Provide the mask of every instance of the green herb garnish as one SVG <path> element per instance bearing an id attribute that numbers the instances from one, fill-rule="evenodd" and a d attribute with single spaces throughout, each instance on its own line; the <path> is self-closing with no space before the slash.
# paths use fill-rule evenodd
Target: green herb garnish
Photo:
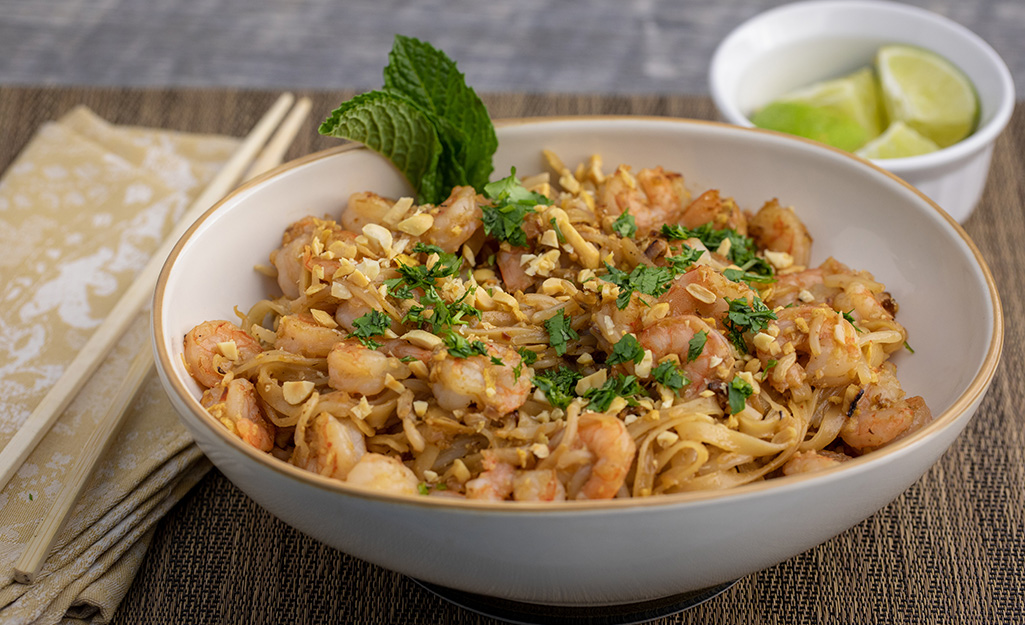
<path id="1" fill-rule="evenodd" d="M 692 248 L 683 244 L 680 254 L 671 256 L 665 256 L 670 268 L 675 275 L 679 275 L 685 273 L 702 254 L 706 251 L 699 248 Z"/>
<path id="2" fill-rule="evenodd" d="M 729 310 L 723 322 L 729 333 L 729 337 L 740 352 L 747 353 L 747 347 L 743 336 L 744 332 L 758 332 L 766 328 L 769 320 L 777 319 L 776 315 L 763 303 L 761 299 L 755 296 L 750 304 L 742 298 L 732 299 L 724 298 L 729 306 Z"/>
<path id="3" fill-rule="evenodd" d="M 517 351 L 521 359 L 519 363 L 513 368 L 514 377 L 514 381 L 517 381 L 521 374 L 524 365 L 529 366 L 536 362 L 538 358 L 538 354 L 535 352 L 524 347 L 520 347 Z"/>
<path id="4" fill-rule="evenodd" d="M 446 198 L 453 186 L 469 185 L 480 191 L 487 184 L 493 168 L 492 158 L 497 146 L 497 138 L 486 107 L 448 56 L 428 43 L 409 37 L 396 35 L 384 74 L 384 89 L 359 95 L 336 108 L 319 127 L 321 134 L 360 142 L 390 160 L 402 173 L 414 189 L 420 202 L 438 204 Z"/>
<path id="5" fill-rule="evenodd" d="M 751 384 L 738 376 L 733 379 L 727 387 L 728 393 L 728 401 L 730 414 L 737 414 L 745 408 L 747 398 L 751 396 L 754 390 Z"/>
<path id="6" fill-rule="evenodd" d="M 612 224 L 613 231 L 622 237 L 627 238 L 633 237 L 637 233 L 637 228 L 635 218 L 626 209 Z"/>
<path id="7" fill-rule="evenodd" d="M 382 336 L 386 330 L 390 328 L 391 322 L 391 318 L 385 313 L 375 309 L 361 316 L 353 321 L 354 331 L 349 334 L 347 338 L 357 338 L 363 345 L 369 349 L 376 350 L 382 345 L 370 337 Z"/>
<path id="8" fill-rule="evenodd" d="M 759 283 L 771 283 L 776 280 L 772 275 L 765 275 L 740 269 L 728 268 L 723 271 L 723 275 L 728 279 L 735 282 L 744 282 L 748 284 Z"/>
<path id="9" fill-rule="evenodd" d="M 565 366 L 546 370 L 536 373 L 533 378 L 534 385 L 543 392 L 546 398 L 551 405 L 558 408 L 565 409 L 577 396 L 575 390 L 577 382 L 582 378 L 581 374 Z"/>
<path id="10" fill-rule="evenodd" d="M 652 376 L 658 383 L 676 393 L 691 382 L 682 370 L 671 360 L 666 360 L 655 367 L 652 371 Z"/>
<path id="11" fill-rule="evenodd" d="M 694 335 L 690 340 L 688 344 L 687 362 L 695 361 L 702 353 L 707 342 L 708 332 L 703 330 Z"/>
<path id="12" fill-rule="evenodd" d="M 635 291 L 649 296 L 658 297 L 667 291 L 673 278 L 673 273 L 670 269 L 663 267 L 652 267 L 645 265 L 637 265 L 629 274 L 610 265 L 605 263 L 608 273 L 601 278 L 620 287 L 620 292 L 617 298 L 617 307 L 622 310 L 628 305 Z"/>
<path id="13" fill-rule="evenodd" d="M 862 333 L 865 331 L 856 325 L 854 317 L 852 316 L 853 310 L 846 312 L 841 312 L 843 318 L 851 324 L 858 333 Z"/>
<path id="14" fill-rule="evenodd" d="M 684 240 L 697 237 L 708 250 L 717 250 L 725 239 L 730 239 L 730 247 L 726 257 L 744 271 L 764 276 L 772 276 L 774 271 L 771 265 L 763 258 L 756 256 L 756 246 L 753 239 L 739 234 L 736 230 L 728 228 L 720 229 L 715 228 L 713 222 L 709 222 L 692 230 L 681 225 L 663 225 L 661 229 L 662 235 L 671 240 Z"/>
<path id="15" fill-rule="evenodd" d="M 485 185 L 484 193 L 491 201 L 491 205 L 482 205 L 482 220 L 485 233 L 501 241 L 506 241 L 517 248 L 527 246 L 526 234 L 522 226 L 526 214 L 535 212 L 534 206 L 551 204 L 549 199 L 540 194 L 529 190 L 522 186 L 515 175 L 515 167 L 509 177 Z"/>
<path id="16" fill-rule="evenodd" d="M 600 412 L 607 411 L 616 397 L 624 397 L 630 405 L 637 405 L 633 397 L 644 392 L 635 376 L 629 375 L 614 374 L 600 387 L 590 389 L 584 393 L 584 397 L 590 400 L 588 409 Z"/>
<path id="17" fill-rule="evenodd" d="M 563 311 L 561 311 L 543 322 L 549 335 L 549 343 L 555 350 L 557 355 L 561 356 L 565 354 L 569 341 L 579 339 L 578 333 L 571 328 L 571 318 Z"/>
<path id="18" fill-rule="evenodd" d="M 612 365 L 629 362 L 640 363 L 644 356 L 645 351 L 635 336 L 631 334 L 625 334 L 615 345 L 611 354 L 606 361 L 606 365 Z"/>

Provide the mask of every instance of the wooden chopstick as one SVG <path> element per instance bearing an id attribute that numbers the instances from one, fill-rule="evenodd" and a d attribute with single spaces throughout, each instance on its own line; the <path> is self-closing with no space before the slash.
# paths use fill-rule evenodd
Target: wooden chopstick
<path id="1" fill-rule="evenodd" d="M 293 94 L 284 93 L 257 124 L 212 182 L 192 204 L 145 266 L 43 399 L 25 421 L 0 453 L 0 491 L 4 488 L 72 400 L 151 296 L 158 276 L 164 263 L 177 241 L 193 222 L 235 186 L 239 178 L 281 121 L 294 100 Z"/>
<path id="2" fill-rule="evenodd" d="M 298 100 L 275 134 L 270 140 L 250 167 L 243 180 L 247 181 L 275 167 L 283 162 L 284 156 L 307 117 L 312 105 L 310 98 L 304 97 Z"/>
<path id="3" fill-rule="evenodd" d="M 143 381 L 147 378 L 154 362 L 152 350 L 147 347 L 138 352 L 112 402 L 110 411 L 93 432 L 76 462 L 64 479 L 61 489 L 14 566 L 14 580 L 20 583 L 32 585 L 42 567 L 56 537 L 63 527 L 74 504 L 78 499 L 86 485 L 94 467 L 120 427 L 122 420 Z"/>
<path id="4" fill-rule="evenodd" d="M 102 454 L 118 430 L 137 392 L 153 368 L 153 354 L 149 345 L 144 345 L 131 363 L 109 411 L 88 441 L 84 451 L 63 481 L 62 488 L 34 533 L 14 567 L 14 580 L 28 585 L 34 582 L 68 516 L 73 505 L 81 494 Z M 305 97 L 296 105 L 249 169 L 249 178 L 280 164 L 285 153 L 297 134 L 310 110 L 310 102 Z M 240 167 L 232 167 L 231 176 L 234 185 L 246 164 L 242 163 Z M 246 151 L 252 158 L 260 146 Z M 264 140 L 269 132 L 260 132 Z M 291 99 L 286 99 L 287 104 L 291 105 Z M 274 115 L 279 122 L 280 115 Z"/>

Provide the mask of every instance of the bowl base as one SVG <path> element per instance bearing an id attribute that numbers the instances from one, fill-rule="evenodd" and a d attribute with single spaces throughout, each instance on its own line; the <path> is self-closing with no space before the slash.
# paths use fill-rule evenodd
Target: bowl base
<path id="1" fill-rule="evenodd" d="M 673 595 L 658 599 L 633 603 L 589 607 L 583 606 L 556 606 L 514 601 L 461 591 L 410 578 L 420 586 L 447 601 L 470 611 L 505 622 L 526 625 L 544 624 L 557 625 L 626 625 L 643 623 L 682 612 L 714 598 L 735 584 L 736 580 L 707 588 Z"/>

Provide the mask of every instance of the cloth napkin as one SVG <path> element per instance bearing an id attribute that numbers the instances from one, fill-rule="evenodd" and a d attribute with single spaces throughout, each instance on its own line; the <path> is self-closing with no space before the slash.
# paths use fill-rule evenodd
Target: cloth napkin
<path id="1" fill-rule="evenodd" d="M 0 445 L 6 444 L 54 383 L 158 247 L 166 233 L 239 145 L 236 138 L 111 125 L 82 106 L 41 127 L 0 181 Z M 13 582 L 13 566 L 61 487 L 63 477 L 111 401 L 138 348 L 150 346 L 149 310 L 141 313 L 103 363 L 0 495 L 0 623 L 108 622 L 143 560 L 156 523 L 211 467 L 181 425 L 155 374 L 148 378 L 134 400 L 122 427 L 73 510 L 35 585 Z"/>

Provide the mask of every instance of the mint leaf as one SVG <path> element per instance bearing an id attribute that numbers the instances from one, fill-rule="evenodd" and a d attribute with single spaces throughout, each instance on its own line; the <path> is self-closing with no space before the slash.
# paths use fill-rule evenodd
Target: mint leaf
<path id="1" fill-rule="evenodd" d="M 492 157 L 498 144 L 488 111 L 476 92 L 466 84 L 465 77 L 447 55 L 426 42 L 410 37 L 396 35 L 384 75 L 385 89 L 403 94 L 422 108 L 432 113 L 439 121 L 439 133 L 446 148 L 443 158 L 453 170 L 442 177 L 449 187 L 467 183 L 479 190 L 487 183 L 492 172 Z M 453 172 L 461 172 L 462 179 L 447 180 L 456 176 Z"/>
<path id="2" fill-rule="evenodd" d="M 442 143 L 432 119 L 413 103 L 398 94 L 376 91 L 357 96 L 336 108 L 318 129 L 321 134 L 357 141 L 391 161 L 400 171 L 415 190 L 422 201 L 437 203 L 446 197 L 437 172 L 442 152 Z"/>
<path id="3" fill-rule="evenodd" d="M 358 96 L 340 106 L 320 126 L 320 134 L 358 141 L 392 161 L 415 190 L 420 203 L 441 204 L 454 186 L 469 185 L 480 191 L 488 181 L 493 168 L 492 158 L 497 147 L 497 138 L 486 107 L 477 95 L 465 82 L 454 61 L 428 43 L 413 38 L 396 35 L 384 74 L 385 88 Z"/>

